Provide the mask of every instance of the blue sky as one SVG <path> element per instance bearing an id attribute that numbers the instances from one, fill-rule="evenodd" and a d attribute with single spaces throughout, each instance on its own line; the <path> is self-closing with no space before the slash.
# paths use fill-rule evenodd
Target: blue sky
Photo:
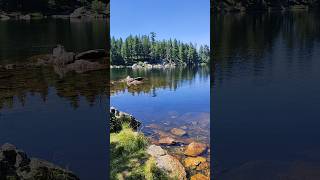
<path id="1" fill-rule="evenodd" d="M 134 35 L 141 35 L 148 34 L 155 31 L 157 35 L 157 39 L 164 39 L 175 38 L 187 42 L 197 43 L 198 45 L 203 44 L 210 45 L 210 0 L 111 0 L 110 11 L 111 11 L 110 28 L 112 36 L 124 38 L 131 34 Z"/>

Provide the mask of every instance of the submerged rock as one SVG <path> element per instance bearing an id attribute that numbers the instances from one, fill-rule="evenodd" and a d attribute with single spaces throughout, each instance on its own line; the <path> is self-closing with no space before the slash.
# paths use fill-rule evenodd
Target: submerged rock
<path id="1" fill-rule="evenodd" d="M 160 138 L 159 140 L 159 144 L 168 145 L 172 145 L 176 143 L 175 139 L 174 139 L 170 137 L 166 137 L 164 138 Z"/>
<path id="2" fill-rule="evenodd" d="M 170 132 L 175 135 L 179 136 L 183 136 L 187 134 L 185 130 L 177 128 L 173 128 L 173 130 L 172 128 Z"/>
<path id="3" fill-rule="evenodd" d="M 203 153 L 204 153 L 207 148 L 207 145 L 206 144 L 195 142 L 193 142 L 189 144 L 186 149 L 184 153 L 185 155 L 190 156 L 197 156 Z"/>
<path id="4" fill-rule="evenodd" d="M 43 160 L 33 158 L 29 158 L 26 153 L 18 149 L 13 145 L 7 143 L 3 145 L 0 149 L 0 179 L 46 179 L 57 180 L 61 179 L 68 180 L 78 180 L 79 178 L 71 172 L 54 165 L 53 164 Z"/>

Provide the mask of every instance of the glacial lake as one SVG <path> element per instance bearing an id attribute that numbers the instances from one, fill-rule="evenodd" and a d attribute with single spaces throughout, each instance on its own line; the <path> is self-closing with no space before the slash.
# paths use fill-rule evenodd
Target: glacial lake
<path id="1" fill-rule="evenodd" d="M 319 154 L 320 148 L 320 116 L 319 112 L 320 104 L 320 26 L 320 14 L 303 11 L 290 13 L 286 12 L 280 13 L 250 14 L 234 14 L 218 15 L 214 16 L 213 36 L 215 71 L 213 81 L 213 105 L 211 110 L 213 122 L 214 152 L 213 161 L 216 180 L 257 180 L 304 179 L 313 180 L 320 179 L 320 158 Z"/>
<path id="2" fill-rule="evenodd" d="M 52 67 L 31 67 L 29 68 L 15 68 L 11 70 L 0 69 L 0 144 L 9 143 L 26 152 L 28 156 L 46 160 L 61 167 L 73 171 L 81 180 L 102 179 L 107 179 L 107 120 L 108 91 L 107 84 L 109 79 L 107 70 L 95 71 L 82 74 L 69 73 L 62 77 L 57 74 Z M 64 45 L 67 51 L 79 52 L 87 50 L 106 47 L 107 22 L 103 20 L 91 21 L 73 21 L 58 19 L 46 19 L 42 20 L 20 21 L 0 21 L 0 64 L 16 63 L 21 64 L 26 63 L 28 58 L 35 55 L 51 53 L 53 48 L 58 44 Z"/>
<path id="3" fill-rule="evenodd" d="M 111 69 L 111 84 L 129 76 L 134 77 L 144 77 L 143 84 L 135 86 L 133 85 L 128 87 L 125 83 L 122 87 L 116 84 L 111 86 L 110 106 L 113 106 L 119 110 L 131 114 L 143 124 L 138 129 L 154 142 L 158 142 L 160 134 L 165 136 L 170 134 L 171 128 L 178 128 L 185 129 L 187 133 L 186 140 L 195 140 L 210 145 L 210 72 L 209 67 L 200 67 L 196 68 L 183 68 L 161 69 L 143 69 L 139 70 L 127 69 Z M 183 146 L 177 145 L 163 147 L 176 156 L 183 158 Z M 209 154 L 205 155 L 210 162 Z"/>

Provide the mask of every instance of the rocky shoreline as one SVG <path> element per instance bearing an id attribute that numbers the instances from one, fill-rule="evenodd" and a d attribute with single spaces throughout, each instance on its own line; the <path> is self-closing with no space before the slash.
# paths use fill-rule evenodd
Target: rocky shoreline
<path id="1" fill-rule="evenodd" d="M 49 162 L 42 160 L 34 158 L 29 158 L 27 154 L 23 151 L 18 149 L 13 145 L 7 143 L 0 147 L 0 179 L 10 179 L 14 180 L 19 179 L 53 179 L 76 180 L 80 179 L 72 172 L 68 170 L 59 167 Z"/>
<path id="2" fill-rule="evenodd" d="M 14 12 L 10 12 L 0 11 L 0 21 L 13 20 L 23 20 L 44 19 L 51 18 L 56 19 L 68 19 L 72 20 L 81 19 L 89 20 L 98 19 L 106 19 L 110 17 L 109 9 L 107 7 L 105 10 L 101 11 L 95 11 L 91 9 L 92 8 L 87 6 L 84 6 L 74 9 L 74 11 L 69 14 L 67 13 L 49 15 L 40 12 L 32 13 Z"/>
<path id="3" fill-rule="evenodd" d="M 231 0 L 227 0 L 219 1 L 213 0 L 212 4 L 214 13 L 215 12 L 261 12 L 282 11 L 288 11 L 303 10 L 307 10 L 319 7 L 319 2 L 317 1 L 296 1 L 298 0 L 286 1 L 283 0 L 277 1 L 264 0 L 260 1 L 245 1 Z"/>
<path id="4" fill-rule="evenodd" d="M 208 145 L 190 139 L 190 141 L 181 141 L 182 137 L 188 133 L 184 130 L 179 128 L 173 128 L 170 132 L 171 135 L 164 136 L 163 133 L 159 140 L 149 139 L 151 138 L 145 137 L 148 141 L 148 145 L 145 151 L 155 162 L 155 166 L 165 173 L 168 177 L 172 178 L 176 178 L 180 180 L 191 179 L 191 180 L 204 179 L 202 180 L 210 179 L 210 160 L 203 155 L 210 151 L 210 150 Z M 120 123 L 126 123 L 130 124 L 130 127 L 136 130 L 141 124 L 141 122 L 137 121 L 133 116 L 127 113 L 122 112 L 112 107 L 110 110 L 110 121 L 109 123 L 111 132 L 117 132 L 121 131 L 121 129 L 116 129 L 112 127 L 120 127 Z M 179 146 L 180 150 L 182 148 L 182 155 L 176 154 L 171 151 L 167 151 L 174 146 Z M 141 131 L 137 131 L 137 133 L 142 133 Z M 185 145 L 181 146 L 181 143 Z"/>
<path id="5" fill-rule="evenodd" d="M 172 63 L 154 64 L 150 64 L 146 62 L 138 62 L 140 63 L 136 63 L 130 66 L 122 65 L 111 65 L 110 68 L 113 69 L 129 68 L 134 69 L 169 69 L 179 67 L 185 67 L 188 65 L 184 63 L 178 64 Z M 203 63 L 205 64 L 199 64 L 199 66 L 206 66 L 207 64 Z"/>

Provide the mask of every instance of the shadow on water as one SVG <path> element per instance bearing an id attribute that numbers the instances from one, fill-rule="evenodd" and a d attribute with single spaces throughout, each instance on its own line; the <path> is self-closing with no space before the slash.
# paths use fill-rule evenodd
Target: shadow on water
<path id="1" fill-rule="evenodd" d="M 318 113 L 320 96 L 319 95 L 320 87 L 318 82 L 320 75 L 320 33 L 319 14 L 315 12 L 304 12 L 252 14 L 237 14 L 215 15 L 214 20 L 213 35 L 215 70 L 214 78 L 213 117 L 213 127 L 215 160 L 214 165 L 216 179 L 230 179 L 234 180 L 263 179 L 269 180 L 274 179 L 302 179 L 315 180 L 320 178 L 320 159 L 316 152 L 319 152 L 320 146 L 318 141 L 320 134 L 318 130 L 320 126 Z"/>
<path id="2" fill-rule="evenodd" d="M 92 49 L 102 49 L 108 44 L 106 37 L 107 32 L 106 21 L 95 20 L 87 22 L 79 22 L 64 20 L 46 19 L 42 20 L 20 21 L 10 21 L 0 22 L 0 144 L 10 143 L 23 150 L 30 156 L 46 160 L 73 172 L 81 179 L 105 179 L 107 175 L 107 147 L 106 112 L 109 96 L 109 70 L 99 70 L 82 73 L 68 72 L 62 76 L 51 66 L 43 66 L 39 67 L 26 65 L 30 57 L 50 53 L 57 44 L 63 44 L 68 51 L 79 52 Z M 7 64 L 15 64 L 11 67 L 6 68 Z"/>

